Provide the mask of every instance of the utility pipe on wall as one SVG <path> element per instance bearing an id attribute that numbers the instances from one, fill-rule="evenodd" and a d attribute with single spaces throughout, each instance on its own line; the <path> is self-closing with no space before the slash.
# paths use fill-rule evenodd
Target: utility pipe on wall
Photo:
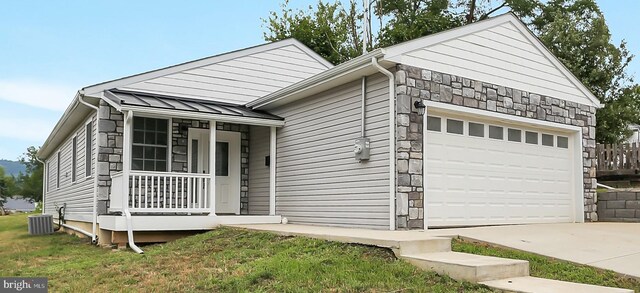
<path id="1" fill-rule="evenodd" d="M 361 77 L 361 137 L 364 138 L 365 136 L 365 124 L 366 112 L 365 114 L 366 106 L 366 101 L 365 103 L 366 97 L 366 76 Z"/>
<path id="2" fill-rule="evenodd" d="M 133 115 L 133 111 L 126 111 L 124 117 L 123 159 L 123 179 L 124 183 L 121 191 L 123 195 L 123 199 L 128 197 L 129 185 L 128 181 L 129 181 L 130 166 L 131 166 L 130 150 L 132 130 L 131 126 Z M 137 253 L 142 254 L 143 252 L 134 242 L 132 221 L 131 214 L 129 210 L 129 206 L 128 201 L 122 206 L 127 226 L 128 243 L 132 250 L 133 250 Z"/>
<path id="3" fill-rule="evenodd" d="M 97 171 L 98 163 L 97 146 L 96 149 L 96 153 L 93 153 L 93 149 L 92 151 L 94 162 L 95 167 L 90 169 L 94 172 L 93 201 L 92 227 L 92 233 L 91 237 L 92 239 L 92 243 L 97 244 L 97 204 L 98 182 L 98 176 Z M 78 98 L 79 102 L 88 107 L 95 110 L 96 120 L 96 125 L 98 120 L 99 108 L 85 101 L 84 100 L 84 92 L 79 90 L 78 94 Z M 92 132 L 92 139 L 94 138 L 94 134 Z M 93 132 L 93 123 L 91 131 Z M 92 148 L 94 143 L 91 143 Z M 96 136 L 96 141 L 98 141 L 97 138 Z M 95 127 L 97 128 L 97 124 Z"/>
<path id="4" fill-rule="evenodd" d="M 371 60 L 373 66 L 377 68 L 377 70 L 387 76 L 389 81 L 388 88 L 389 86 L 389 177 L 389 190 L 390 225 L 389 227 L 391 231 L 396 229 L 395 203 L 396 187 L 395 177 L 396 173 L 396 154 L 395 123 L 395 81 L 393 73 L 392 73 L 377 63 L 377 57 L 372 57 Z"/>

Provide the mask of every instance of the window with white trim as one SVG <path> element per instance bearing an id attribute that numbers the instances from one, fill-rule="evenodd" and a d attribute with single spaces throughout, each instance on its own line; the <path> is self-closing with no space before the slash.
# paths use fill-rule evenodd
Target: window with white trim
<path id="1" fill-rule="evenodd" d="M 468 123 L 469 131 L 469 136 L 482 137 L 484 137 L 484 124 L 483 124 L 471 122 Z"/>
<path id="2" fill-rule="evenodd" d="M 86 124 L 85 133 L 85 175 L 86 177 L 90 177 L 92 173 L 92 166 L 93 154 L 92 150 L 93 130 L 93 122 L 91 121 Z"/>
<path id="3" fill-rule="evenodd" d="M 463 134 L 464 125 L 463 121 L 451 119 L 447 119 L 447 131 L 448 133 L 457 134 Z"/>
<path id="4" fill-rule="evenodd" d="M 489 125 L 489 138 L 502 140 L 504 135 L 504 128 L 499 126 Z"/>
<path id="5" fill-rule="evenodd" d="M 545 134 L 543 133 L 541 137 L 541 141 L 542 145 L 547 146 L 554 146 L 554 136 L 549 134 Z"/>
<path id="6" fill-rule="evenodd" d="M 157 171 L 167 171 L 168 143 L 168 119 L 163 119 L 140 117 L 134 117 L 133 126 L 132 161 L 132 170 Z"/>
<path id="7" fill-rule="evenodd" d="M 557 147 L 562 148 L 568 148 L 568 137 L 561 136 L 557 136 Z"/>
<path id="8" fill-rule="evenodd" d="M 76 181 L 77 165 L 77 136 L 74 136 L 72 140 L 72 145 L 71 172 L 71 181 L 74 182 Z"/>
<path id="9" fill-rule="evenodd" d="M 525 131 L 525 142 L 529 144 L 538 144 L 538 134 L 537 132 Z"/>
<path id="10" fill-rule="evenodd" d="M 435 131 L 440 132 L 441 130 L 441 117 L 427 116 L 427 130 L 431 131 Z"/>
<path id="11" fill-rule="evenodd" d="M 61 170 L 61 154 L 58 150 L 57 155 L 57 170 L 56 174 L 57 178 L 56 179 L 56 188 L 60 188 Z"/>

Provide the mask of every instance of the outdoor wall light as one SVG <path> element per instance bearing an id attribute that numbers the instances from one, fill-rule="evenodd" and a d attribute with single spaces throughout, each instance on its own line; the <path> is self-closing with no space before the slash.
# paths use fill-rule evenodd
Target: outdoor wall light
<path id="1" fill-rule="evenodd" d="M 426 107 L 422 100 L 418 100 L 414 102 L 414 106 L 417 111 L 418 114 L 422 116 L 423 115 L 425 114 Z"/>

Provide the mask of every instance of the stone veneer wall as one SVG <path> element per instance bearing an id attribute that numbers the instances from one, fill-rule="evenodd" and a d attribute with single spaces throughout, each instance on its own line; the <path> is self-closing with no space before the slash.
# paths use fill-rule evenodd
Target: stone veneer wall
<path id="1" fill-rule="evenodd" d="M 123 167 L 122 161 L 123 143 L 124 115 L 101 100 L 98 115 L 98 165 L 97 169 L 98 175 L 98 214 L 106 214 L 109 204 L 109 197 L 111 185 L 111 177 L 114 173 L 121 172 Z M 188 128 L 196 128 L 209 129 L 209 121 L 204 121 L 173 118 L 172 123 L 172 153 L 171 172 L 188 172 L 188 156 L 187 152 L 188 138 Z M 248 214 L 248 183 L 249 129 L 248 125 L 242 125 L 217 122 L 217 129 L 220 130 L 241 132 L 241 214 Z"/>
<path id="2" fill-rule="evenodd" d="M 598 195 L 597 209 L 599 221 L 618 222 L 640 222 L 640 192 L 634 191 L 613 191 L 600 193 Z"/>
<path id="3" fill-rule="evenodd" d="M 207 121 L 174 118 L 172 121 L 172 156 L 171 171 L 176 172 L 188 172 L 188 129 L 192 128 L 209 129 L 209 122 Z M 241 163 L 240 210 L 241 214 L 248 214 L 248 185 L 249 167 L 248 163 L 249 155 L 249 126 L 237 124 L 216 122 L 217 130 L 241 132 Z"/>
<path id="4" fill-rule="evenodd" d="M 596 205 L 597 201 L 595 171 L 595 107 L 550 97 L 502 86 L 405 65 L 397 65 L 395 75 L 396 79 L 397 137 L 397 167 L 396 224 L 398 228 L 423 228 L 424 210 L 424 194 L 422 178 L 422 144 L 423 140 L 422 117 L 412 111 L 413 102 L 420 99 L 434 101 L 535 119 L 582 127 L 584 195 L 585 199 L 584 216 L 586 221 L 597 221 Z"/>
<path id="5" fill-rule="evenodd" d="M 107 213 L 108 204 L 111 185 L 111 175 L 122 170 L 123 135 L 124 123 L 124 119 L 123 114 L 103 101 L 101 101 L 99 106 L 98 117 L 98 164 L 97 168 L 98 180 L 98 214 L 103 214 Z"/>

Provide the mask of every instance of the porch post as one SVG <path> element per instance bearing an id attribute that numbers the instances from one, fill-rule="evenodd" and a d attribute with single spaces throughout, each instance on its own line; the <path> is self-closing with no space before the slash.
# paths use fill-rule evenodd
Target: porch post
<path id="1" fill-rule="evenodd" d="M 215 194 L 216 188 L 216 176 L 215 172 L 216 166 L 216 132 L 217 128 L 215 120 L 210 120 L 209 123 L 210 134 L 209 143 L 209 173 L 210 177 L 209 190 L 210 216 L 216 216 L 215 212 L 216 210 L 216 198 Z"/>
<path id="2" fill-rule="evenodd" d="M 122 191 L 121 195 L 122 203 L 122 209 L 126 210 L 129 204 L 129 189 L 130 191 L 129 181 L 131 166 L 131 157 L 132 129 L 133 111 L 128 111 L 124 113 L 123 141 L 122 158 Z"/>
<path id="3" fill-rule="evenodd" d="M 270 166 L 269 203 L 269 215 L 273 216 L 275 215 L 276 193 L 276 127 L 271 125 L 270 130 L 270 161 L 269 166 Z"/>

